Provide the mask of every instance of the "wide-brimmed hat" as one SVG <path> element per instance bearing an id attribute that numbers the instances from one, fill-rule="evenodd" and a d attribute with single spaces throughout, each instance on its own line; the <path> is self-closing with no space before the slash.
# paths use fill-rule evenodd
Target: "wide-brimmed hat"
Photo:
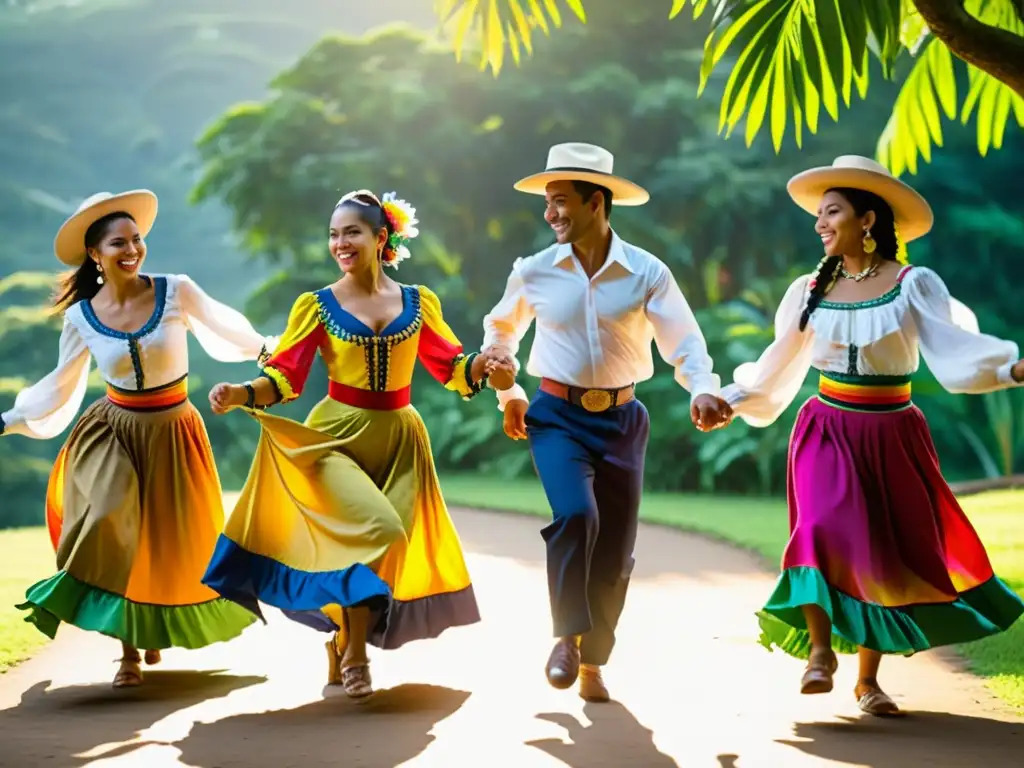
<path id="1" fill-rule="evenodd" d="M 73 215 L 66 220 L 59 230 L 54 241 L 54 251 L 56 256 L 62 263 L 74 267 L 80 266 L 86 258 L 85 235 L 89 227 L 100 218 L 116 212 L 125 212 L 135 220 L 140 233 L 144 238 L 150 232 L 157 216 L 158 202 L 156 195 L 148 190 L 140 189 L 116 194 L 102 192 L 92 195 L 84 200 Z"/>
<path id="2" fill-rule="evenodd" d="M 549 151 L 545 170 L 526 177 L 517 182 L 513 187 L 519 191 L 531 194 L 544 195 L 548 183 L 561 180 L 577 180 L 590 182 L 605 187 L 611 191 L 614 205 L 637 206 L 646 203 L 650 198 L 649 193 L 638 185 L 613 173 L 614 157 L 608 150 L 592 144 L 571 142 L 554 145 Z"/>
<path id="3" fill-rule="evenodd" d="M 916 190 L 893 176 L 884 166 L 866 157 L 855 155 L 845 155 L 836 158 L 831 166 L 813 168 L 797 174 L 788 182 L 787 190 L 797 205 L 812 215 L 817 215 L 821 200 L 827 190 L 841 187 L 858 189 L 874 193 L 887 202 L 893 211 L 899 230 L 899 237 L 902 242 L 909 242 L 928 233 L 933 225 L 934 215 L 927 201 Z"/>

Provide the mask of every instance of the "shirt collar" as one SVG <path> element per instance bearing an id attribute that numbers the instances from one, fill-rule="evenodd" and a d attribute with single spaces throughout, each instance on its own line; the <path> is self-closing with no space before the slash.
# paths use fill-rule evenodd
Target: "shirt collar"
<path id="1" fill-rule="evenodd" d="M 608 262 L 614 262 L 619 264 L 627 271 L 632 274 L 635 274 L 626 249 L 626 245 L 613 228 L 611 241 L 608 256 Z M 560 245 L 556 251 L 553 264 L 557 266 L 562 264 L 571 258 L 573 254 L 572 245 L 567 243 Z"/>

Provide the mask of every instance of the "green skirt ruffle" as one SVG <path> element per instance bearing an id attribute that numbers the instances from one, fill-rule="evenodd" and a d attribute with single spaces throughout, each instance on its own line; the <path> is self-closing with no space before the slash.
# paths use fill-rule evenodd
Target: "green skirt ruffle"
<path id="1" fill-rule="evenodd" d="M 135 603 L 123 597 L 91 586 L 63 571 L 28 588 L 25 601 L 16 607 L 30 612 L 25 621 L 32 623 L 44 634 L 53 639 L 62 622 L 118 639 L 138 649 L 159 650 L 175 647 L 193 649 L 234 638 L 257 620 L 250 612 L 227 600 L 219 598 L 198 604 L 179 606 L 167 606 Z"/>
<path id="2" fill-rule="evenodd" d="M 810 638 L 802 609 L 803 605 L 818 605 L 831 618 L 833 649 L 839 653 L 855 653 L 862 647 L 888 654 L 909 656 L 917 652 L 937 647 L 974 641 L 1006 631 L 1024 612 L 1024 603 L 1004 582 L 994 576 L 983 584 L 959 595 L 958 599 L 945 603 L 887 607 L 858 600 L 831 587 L 818 569 L 807 566 L 787 568 L 780 576 L 772 595 L 758 615 L 761 630 L 760 643 L 771 651 L 776 647 L 795 658 L 808 659 L 811 647 Z"/>

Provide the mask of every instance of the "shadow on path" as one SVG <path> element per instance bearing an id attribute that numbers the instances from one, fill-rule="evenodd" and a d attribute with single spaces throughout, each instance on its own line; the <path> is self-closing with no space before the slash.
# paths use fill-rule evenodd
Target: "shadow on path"
<path id="1" fill-rule="evenodd" d="M 912 766 L 946 767 L 981 766 L 1000 768 L 1024 765 L 1024 724 L 958 715 L 925 711 L 910 713 L 901 718 L 883 719 L 868 716 L 845 718 L 840 723 L 795 723 L 793 729 L 796 740 L 777 740 L 809 755 L 828 760 L 875 768 L 908 768 Z"/>
<path id="2" fill-rule="evenodd" d="M 0 764 L 25 767 L 39 765 L 42 751 L 51 765 L 58 766 L 83 765 L 94 759 L 80 756 L 105 744 L 119 744 L 135 739 L 140 732 L 176 712 L 206 701 L 222 697 L 236 690 L 263 683 L 265 678 L 232 676 L 218 671 L 168 671 L 146 670 L 144 686 L 116 690 L 108 683 L 62 687 L 47 691 L 50 681 L 41 682 L 24 691 L 18 705 L 0 712 L 0 733 L 4 733 Z M 144 744 L 136 742 L 104 752 L 103 757 L 111 758 L 137 749 Z"/>
<path id="3" fill-rule="evenodd" d="M 572 716 L 564 713 L 544 713 L 537 717 L 566 729 L 570 744 L 557 739 L 547 739 L 528 742 L 528 745 L 545 752 L 571 768 L 587 768 L 594 765 L 627 766 L 634 768 L 676 768 L 676 761 L 658 750 L 653 741 L 652 731 L 641 724 L 626 707 L 614 701 L 597 705 L 586 704 L 583 711 L 592 724 L 585 726 Z"/>
<path id="4" fill-rule="evenodd" d="M 430 685 L 407 684 L 379 691 L 368 701 L 358 704 L 339 694 L 298 708 L 234 716 L 209 724 L 197 723 L 187 738 L 174 745 L 182 751 L 180 762 L 197 768 L 281 768 L 285 766 L 365 768 L 392 768 L 417 756 L 434 741 L 430 732 L 436 724 L 455 713 L 470 696 L 468 692 Z"/>

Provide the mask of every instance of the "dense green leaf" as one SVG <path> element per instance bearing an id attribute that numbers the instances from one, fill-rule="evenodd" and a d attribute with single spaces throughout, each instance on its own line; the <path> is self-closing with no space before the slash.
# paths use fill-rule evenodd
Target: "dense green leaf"
<path id="1" fill-rule="evenodd" d="M 817 31 L 822 43 L 828 72 L 838 89 L 846 93 L 846 84 L 852 77 L 852 73 L 848 67 L 847 57 L 849 44 L 841 22 L 836 0 L 814 0 L 814 19 Z"/>
<path id="2" fill-rule="evenodd" d="M 912 0 L 902 0 L 899 38 L 900 42 L 912 55 L 916 56 L 920 48 L 928 37 L 930 33 L 926 24 L 914 5 Z"/>

